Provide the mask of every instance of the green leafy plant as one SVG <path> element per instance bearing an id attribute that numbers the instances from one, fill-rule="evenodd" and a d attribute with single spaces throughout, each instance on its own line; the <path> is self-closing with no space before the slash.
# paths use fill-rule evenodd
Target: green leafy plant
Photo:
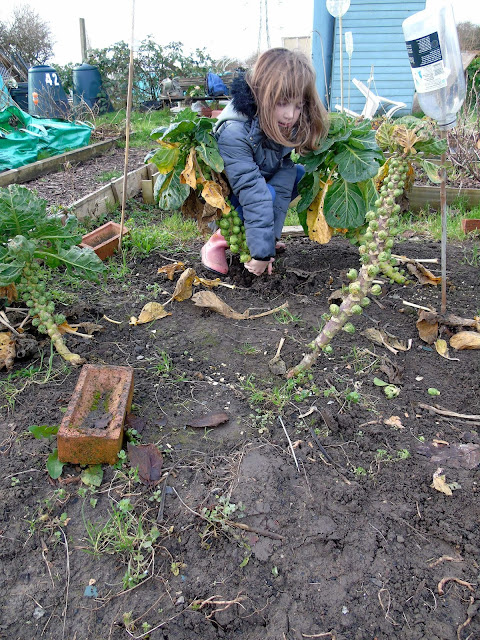
<path id="1" fill-rule="evenodd" d="M 299 185 L 300 200 L 296 206 L 300 222 L 308 234 L 320 209 L 329 226 L 335 229 L 356 229 L 364 225 L 366 212 L 370 209 L 377 196 L 373 181 L 384 158 L 369 120 L 355 120 L 343 114 L 331 112 L 329 133 L 318 149 L 300 158 L 299 161 L 304 165 L 306 172 Z"/>
<path id="2" fill-rule="evenodd" d="M 57 326 L 66 321 L 63 315 L 55 313 L 55 307 L 51 295 L 45 283 L 46 267 L 56 268 L 62 265 L 70 272 L 88 279 L 95 280 L 104 269 L 103 263 L 91 249 L 77 247 L 82 238 L 78 231 L 78 223 L 75 216 L 69 216 L 63 225 L 62 216 L 47 213 L 47 202 L 28 189 L 18 185 L 11 185 L 0 190 L 0 287 L 9 287 L 11 294 L 18 296 L 29 307 L 33 325 L 42 333 L 48 334 L 57 352 L 66 360 L 75 365 L 83 364 L 84 360 L 79 356 L 69 351 Z"/>
<path id="3" fill-rule="evenodd" d="M 64 464 L 58 458 L 58 451 L 55 447 L 48 457 L 46 465 L 48 473 L 53 480 L 59 478 L 62 473 Z M 31 425 L 27 430 L 37 439 L 51 439 L 57 434 L 59 427 L 58 425 L 54 425 L 50 426 L 46 425 Z"/>
<path id="4" fill-rule="evenodd" d="M 219 153 L 216 141 L 212 134 L 214 121 L 208 118 L 200 117 L 190 109 L 184 109 L 170 125 L 157 128 L 152 131 L 151 138 L 157 142 L 160 148 L 149 153 L 145 160 L 156 165 L 160 174 L 155 183 L 154 196 L 161 209 L 171 210 L 180 209 L 186 217 L 195 218 L 201 230 L 206 229 L 208 222 L 218 218 L 221 213 L 230 211 L 230 206 L 224 201 L 229 190 L 225 181 L 220 175 L 224 168 L 223 160 Z"/>
<path id="5" fill-rule="evenodd" d="M 387 276 L 390 280 L 399 283 L 405 283 L 405 277 L 399 272 L 396 259 L 392 257 L 391 250 L 393 246 L 400 207 L 397 201 L 403 194 L 409 181 L 414 175 L 413 168 L 414 164 L 420 165 L 432 181 L 439 181 L 438 166 L 426 159 L 426 155 L 438 155 L 446 148 L 445 141 L 436 139 L 433 128 L 429 121 L 408 116 L 393 123 L 386 120 L 379 128 L 376 135 L 376 140 L 381 149 L 390 154 L 378 177 L 379 193 L 372 209 L 368 211 L 365 217 L 368 225 L 360 240 L 359 250 L 361 266 L 359 271 L 352 269 L 346 274 L 351 283 L 345 287 L 345 295 L 340 305 L 331 305 L 328 313 L 324 314 L 325 326 L 310 345 L 311 351 L 305 355 L 299 364 L 288 371 L 287 376 L 292 377 L 311 367 L 323 350 L 331 350 L 330 343 L 342 328 L 349 333 L 355 333 L 355 327 L 350 320 L 363 312 L 363 308 L 370 303 L 369 295 L 380 295 L 381 287 L 374 280 L 380 272 Z"/>

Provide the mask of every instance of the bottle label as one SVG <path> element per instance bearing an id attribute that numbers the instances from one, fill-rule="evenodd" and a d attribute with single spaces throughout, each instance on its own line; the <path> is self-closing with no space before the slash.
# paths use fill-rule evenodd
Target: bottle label
<path id="1" fill-rule="evenodd" d="M 417 93 L 423 93 L 436 90 L 446 86 L 448 73 L 446 72 L 437 31 L 417 39 L 408 41 L 407 40 L 406 45 L 415 86 Z"/>

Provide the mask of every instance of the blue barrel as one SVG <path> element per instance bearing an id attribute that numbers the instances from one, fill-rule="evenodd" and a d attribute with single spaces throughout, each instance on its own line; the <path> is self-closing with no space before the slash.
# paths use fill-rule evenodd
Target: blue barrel
<path id="1" fill-rule="evenodd" d="M 19 82 L 17 87 L 8 89 L 12 98 L 16 103 L 21 110 L 28 113 L 28 82 Z"/>
<path id="2" fill-rule="evenodd" d="M 81 107 L 82 103 L 86 104 L 91 109 L 96 108 L 100 114 L 114 109 L 113 108 L 108 97 L 108 96 L 103 88 L 101 76 L 98 67 L 85 63 L 73 68 L 73 103 L 75 107 Z"/>
<path id="3" fill-rule="evenodd" d="M 66 118 L 70 111 L 67 97 L 61 83 L 56 71 L 53 67 L 46 65 L 32 66 L 28 71 L 28 112 L 32 115 L 39 116 L 45 118 Z"/>

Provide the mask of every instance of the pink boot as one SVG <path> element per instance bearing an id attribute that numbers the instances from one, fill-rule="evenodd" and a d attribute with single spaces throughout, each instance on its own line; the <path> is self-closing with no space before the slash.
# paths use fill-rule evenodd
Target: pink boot
<path id="1" fill-rule="evenodd" d="M 227 242 L 221 233 L 220 229 L 218 229 L 201 249 L 201 257 L 202 263 L 208 270 L 221 275 L 226 275 L 228 272 L 228 267 L 225 252 L 228 246 Z"/>

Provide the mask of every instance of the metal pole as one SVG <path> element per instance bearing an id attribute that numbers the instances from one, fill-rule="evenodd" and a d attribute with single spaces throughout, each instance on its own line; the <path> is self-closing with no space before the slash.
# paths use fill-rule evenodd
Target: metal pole
<path id="1" fill-rule="evenodd" d="M 87 47 L 86 38 L 85 19 L 83 18 L 79 18 L 80 32 L 81 57 L 82 62 L 86 62 L 87 58 Z"/>
<path id="2" fill-rule="evenodd" d="M 340 59 L 340 95 L 341 99 L 340 101 L 342 112 L 343 112 L 344 103 L 343 102 L 343 53 L 342 30 L 342 15 L 339 18 L 339 37 Z"/>
<path id="3" fill-rule="evenodd" d="M 447 237 L 447 215 L 446 192 L 446 152 L 443 152 L 441 158 L 442 167 L 441 170 L 440 196 L 442 232 L 441 237 L 441 313 L 446 313 L 446 283 L 447 279 L 446 270 L 446 259 Z M 447 138 L 447 134 L 445 130 L 442 130 L 442 138 L 446 140 Z"/>

